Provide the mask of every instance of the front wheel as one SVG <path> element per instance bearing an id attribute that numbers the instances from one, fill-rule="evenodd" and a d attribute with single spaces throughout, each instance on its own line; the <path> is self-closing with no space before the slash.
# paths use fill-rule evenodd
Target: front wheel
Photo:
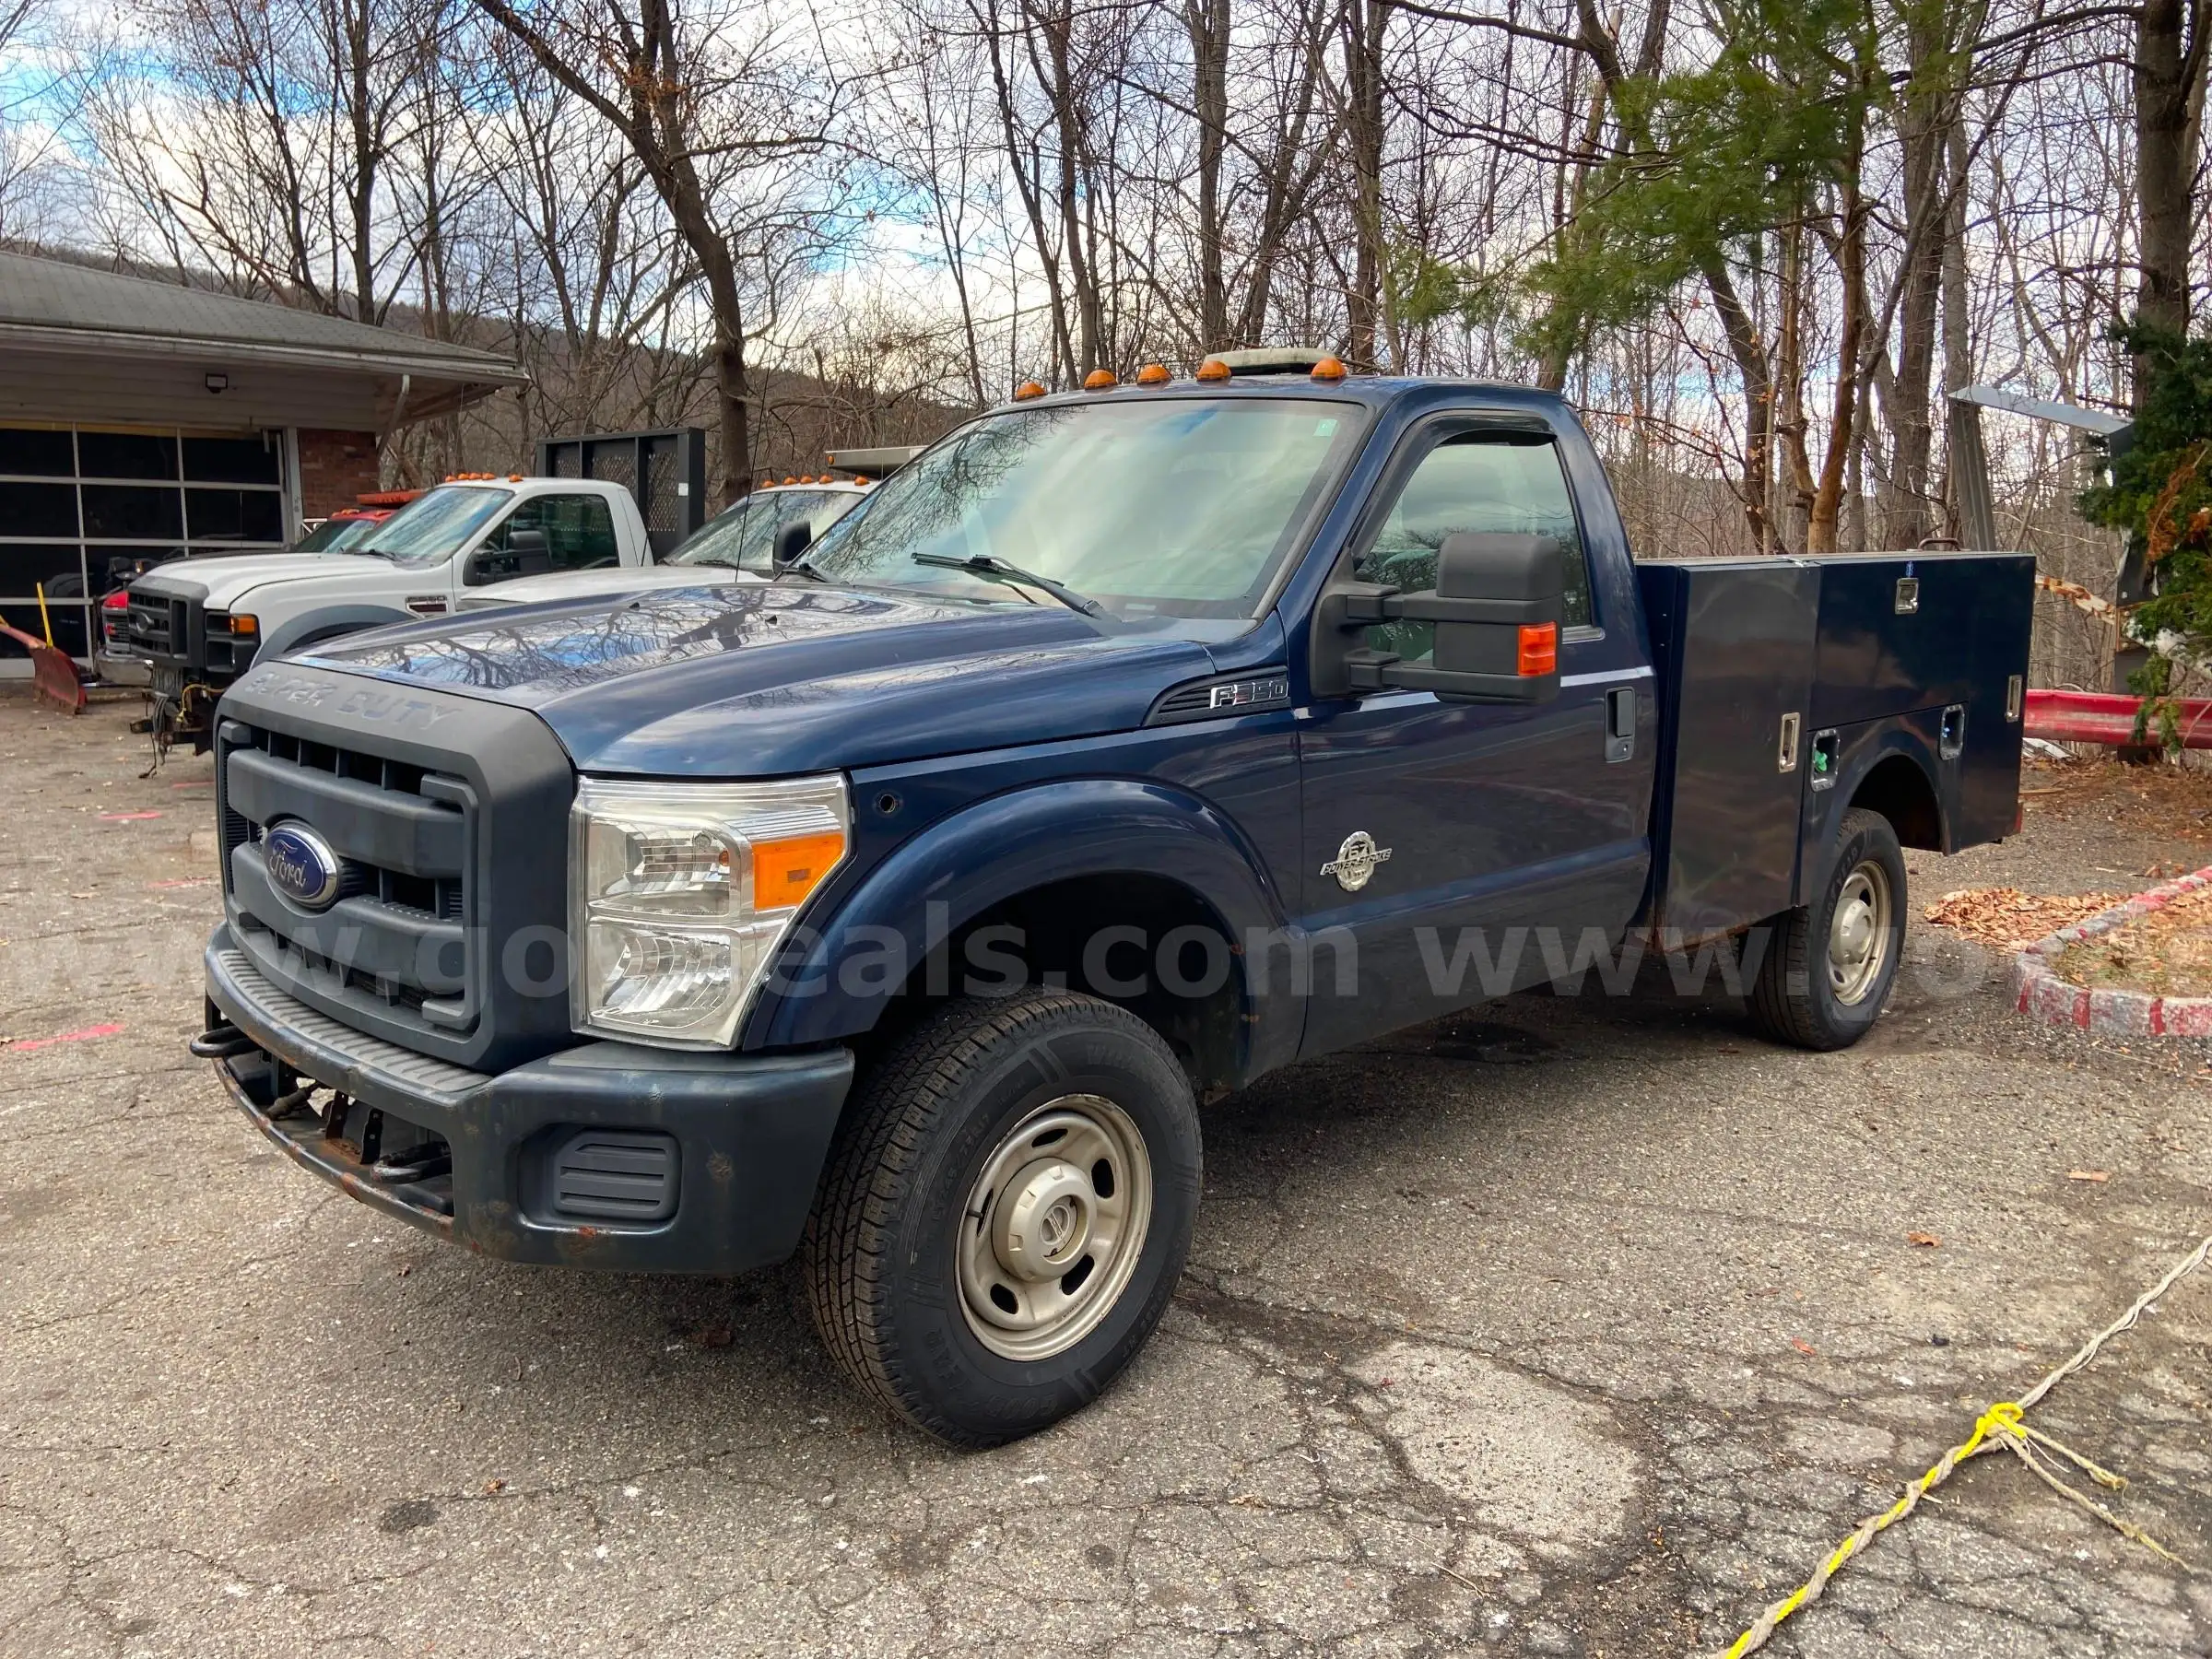
<path id="1" fill-rule="evenodd" d="M 877 1061 L 842 1123 L 803 1247 L 811 1311 L 827 1349 L 861 1390 L 928 1433 L 959 1446 L 993 1446 L 1037 1430 L 1089 1403 L 1137 1353 L 1165 1310 L 1187 1254 L 1201 1188 L 1200 1137 L 1191 1085 L 1160 1037 L 1124 1008 L 1068 991 L 1030 991 L 1005 1000 L 954 1001 L 931 1015 Z"/>
<path id="2" fill-rule="evenodd" d="M 1886 818 L 1867 809 L 1853 808 L 1843 815 L 1835 846 L 1814 902 L 1766 924 L 1765 951 L 1758 966 L 1749 1001 L 1753 1018 L 1765 1036 L 1816 1052 L 1839 1049 L 1853 1044 L 1870 1030 L 1888 998 L 1902 952 L 1907 899 L 1906 873 L 1895 831 Z"/>

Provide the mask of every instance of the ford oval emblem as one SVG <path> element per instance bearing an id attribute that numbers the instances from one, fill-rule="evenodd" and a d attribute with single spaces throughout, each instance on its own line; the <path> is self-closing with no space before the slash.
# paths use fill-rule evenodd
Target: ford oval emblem
<path id="1" fill-rule="evenodd" d="M 266 870 L 272 886 L 286 898 L 303 909 L 321 912 L 337 899 L 343 874 L 343 861 L 322 836 L 303 823 L 287 820 L 270 828 L 262 843 Z"/>

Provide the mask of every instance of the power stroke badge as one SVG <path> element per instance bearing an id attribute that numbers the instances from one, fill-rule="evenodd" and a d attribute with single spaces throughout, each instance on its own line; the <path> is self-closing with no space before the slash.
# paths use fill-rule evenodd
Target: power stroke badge
<path id="1" fill-rule="evenodd" d="M 1341 843 L 1336 857 L 1321 866 L 1321 875 L 1334 877 L 1345 891 L 1358 891 L 1368 884 L 1376 866 L 1390 860 L 1393 851 L 1386 847 L 1378 847 L 1369 832 L 1359 830 L 1352 833 Z"/>

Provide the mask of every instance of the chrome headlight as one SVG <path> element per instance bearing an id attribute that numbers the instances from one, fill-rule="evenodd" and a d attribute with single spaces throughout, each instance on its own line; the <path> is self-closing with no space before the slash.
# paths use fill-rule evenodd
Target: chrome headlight
<path id="1" fill-rule="evenodd" d="M 727 1046 L 804 900 L 842 863 L 849 842 L 850 809 L 841 775 L 747 783 L 687 785 L 582 780 L 571 815 L 570 929 L 580 963 L 571 991 L 572 1024 L 577 1032 L 697 1047 Z"/>

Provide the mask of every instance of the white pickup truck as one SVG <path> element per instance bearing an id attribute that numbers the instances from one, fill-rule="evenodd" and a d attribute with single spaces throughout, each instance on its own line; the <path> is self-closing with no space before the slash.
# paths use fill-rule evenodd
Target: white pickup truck
<path id="1" fill-rule="evenodd" d="M 646 571 L 568 568 L 464 594 L 456 608 L 466 611 L 507 606 L 606 596 L 648 589 L 770 582 L 775 575 L 774 543 L 785 524 L 805 521 L 811 541 L 854 507 L 876 487 L 865 477 L 849 481 L 824 477 L 760 487 L 721 512 Z"/>
<path id="2" fill-rule="evenodd" d="M 358 630 L 453 612 L 467 594 L 507 581 L 553 572 L 642 569 L 653 561 L 646 528 L 633 498 L 622 485 L 591 480 L 477 475 L 456 477 L 422 495 L 346 551 L 179 559 L 156 568 L 131 583 L 120 644 L 149 668 L 156 729 L 167 736 L 201 737 L 216 697 L 255 661 Z"/>

